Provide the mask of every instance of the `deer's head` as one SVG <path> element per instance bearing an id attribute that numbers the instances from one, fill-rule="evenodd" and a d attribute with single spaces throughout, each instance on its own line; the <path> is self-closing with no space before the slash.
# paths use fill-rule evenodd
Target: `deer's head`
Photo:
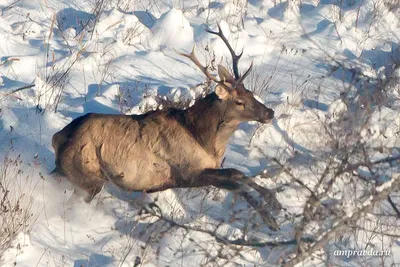
<path id="1" fill-rule="evenodd" d="M 244 86 L 242 82 L 245 75 L 244 75 L 238 79 L 236 79 L 230 74 L 226 68 L 219 64 L 218 69 L 219 76 L 223 82 L 218 83 L 215 90 L 215 94 L 219 97 L 225 109 L 224 120 L 229 121 L 236 120 L 241 122 L 244 121 L 258 121 L 262 123 L 266 123 L 273 119 L 274 115 L 274 111 L 272 109 L 268 108 L 256 99 L 251 91 L 247 90 Z"/>
<path id="2" fill-rule="evenodd" d="M 221 65 L 218 66 L 218 73 L 219 79 L 213 75 L 208 70 L 208 66 L 203 66 L 197 58 L 194 51 L 194 47 L 190 54 L 179 53 L 184 56 L 192 60 L 196 65 L 206 76 L 210 80 L 216 83 L 215 93 L 218 97 L 220 101 L 221 109 L 224 113 L 223 116 L 225 121 L 235 121 L 239 122 L 248 121 L 258 121 L 262 123 L 266 123 L 272 120 L 274 116 L 274 111 L 261 103 L 254 97 L 253 93 L 244 87 L 243 82 L 250 72 L 252 68 L 252 63 L 243 75 L 239 75 L 238 66 L 239 60 L 243 53 L 236 55 L 233 49 L 224 35 L 219 24 L 218 27 L 218 32 L 206 29 L 207 32 L 219 36 L 224 42 L 228 48 L 231 54 L 233 63 L 233 75 L 224 67 Z"/>

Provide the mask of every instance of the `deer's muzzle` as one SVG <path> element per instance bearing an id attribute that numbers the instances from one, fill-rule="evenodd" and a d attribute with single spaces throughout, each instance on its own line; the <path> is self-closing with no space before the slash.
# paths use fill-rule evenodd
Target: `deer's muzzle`
<path id="1" fill-rule="evenodd" d="M 274 110 L 271 109 L 264 106 L 263 107 L 260 112 L 259 119 L 258 121 L 262 123 L 266 123 L 271 121 L 274 117 Z"/>

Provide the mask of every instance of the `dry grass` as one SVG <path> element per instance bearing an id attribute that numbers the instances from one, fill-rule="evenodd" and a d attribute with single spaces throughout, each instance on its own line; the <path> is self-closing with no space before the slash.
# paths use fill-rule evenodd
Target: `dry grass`
<path id="1" fill-rule="evenodd" d="M 2 226 L 0 229 L 0 255 L 2 255 L 4 251 L 12 246 L 15 238 L 21 233 L 28 233 L 34 221 L 35 215 L 33 212 L 33 207 L 36 184 L 32 184 L 32 181 L 29 176 L 24 174 L 23 170 L 21 169 L 22 161 L 20 156 L 13 158 L 5 157 L 3 161 L 0 165 L 0 225 Z M 14 244 L 19 248 L 22 244 Z"/>

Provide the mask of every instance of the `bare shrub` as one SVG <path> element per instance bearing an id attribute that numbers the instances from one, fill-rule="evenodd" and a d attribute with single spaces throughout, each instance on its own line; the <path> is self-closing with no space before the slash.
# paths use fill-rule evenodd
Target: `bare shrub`
<path id="1" fill-rule="evenodd" d="M 37 75 L 35 84 L 37 97 L 37 111 L 41 112 L 45 109 L 51 110 L 55 112 L 57 111 L 57 108 L 62 99 L 64 91 L 66 86 L 69 82 L 69 72 L 72 66 L 75 62 L 71 63 L 65 70 L 63 67 L 57 68 L 51 68 L 49 72 L 46 71 L 44 78 L 39 72 Z"/>
<path id="2" fill-rule="evenodd" d="M 383 0 L 383 1 L 385 5 L 389 10 L 389 11 L 396 12 L 398 13 L 400 10 L 400 0 Z"/>
<path id="3" fill-rule="evenodd" d="M 120 112 L 124 114 L 128 112 L 134 107 L 137 103 L 134 102 L 133 95 L 138 93 L 138 86 L 140 85 L 140 81 L 136 80 L 126 85 L 122 85 L 122 84 L 118 86 L 118 92 L 116 96 L 116 99 L 118 103 L 119 109 Z"/>
<path id="4" fill-rule="evenodd" d="M 69 82 L 69 74 L 75 64 L 79 59 L 86 47 L 80 43 L 81 46 L 75 51 L 69 46 L 68 42 L 61 31 L 62 27 L 58 21 L 56 24 L 56 16 L 53 16 L 49 31 L 48 36 L 45 36 L 46 52 L 44 71 L 38 72 L 35 80 L 37 107 L 37 112 L 41 112 L 47 109 L 56 112 L 59 104 L 63 97 L 65 89 Z M 50 41 L 53 37 L 53 29 L 57 29 L 71 53 L 71 56 L 62 64 L 56 64 L 56 58 L 55 53 L 51 51 Z"/>
<path id="5" fill-rule="evenodd" d="M 249 90 L 251 91 L 255 94 L 260 97 L 265 97 L 266 95 L 271 89 L 273 85 L 274 75 L 274 73 L 270 73 L 266 74 L 261 71 L 255 70 L 249 75 L 249 82 L 248 80 Z"/>
<path id="6" fill-rule="evenodd" d="M 386 107 L 389 102 L 383 95 L 390 83 L 385 80 L 364 79 L 362 72 L 353 70 L 353 79 L 341 94 L 341 99 L 335 101 L 328 110 L 332 111 L 332 115 L 321 121 L 321 128 L 317 132 L 324 142 L 319 151 L 314 151 L 309 169 L 314 175 L 305 179 L 292 170 L 293 161 L 290 159 L 284 162 L 276 161 L 293 183 L 298 183 L 303 189 L 307 201 L 301 205 L 303 209 L 301 213 L 296 215 L 301 220 L 296 220 L 294 224 L 295 237 L 297 244 L 296 251 L 286 261 L 285 266 L 292 266 L 309 258 L 315 256 L 328 264 L 339 264 L 343 259 L 339 257 L 331 257 L 334 250 L 390 250 L 390 239 L 399 235 L 398 228 L 400 221 L 393 220 L 394 216 L 399 216 L 396 202 L 389 196 L 396 191 L 400 182 L 400 156 L 396 150 L 400 124 L 393 119 L 400 115 L 398 111 Z M 368 259 L 383 262 L 387 265 L 393 263 L 388 255 L 384 255 L 380 258 Z M 301 241 L 304 236 L 312 236 L 315 241 L 311 245 Z M 368 258 L 361 257 L 354 260 L 362 262 Z M 298 161 L 301 157 L 301 153 L 297 153 Z"/>
<path id="7" fill-rule="evenodd" d="M 285 52 L 287 53 L 287 47 L 282 48 L 280 56 L 272 66 L 264 65 L 258 66 L 253 69 L 248 78 L 247 85 L 249 90 L 253 92 L 256 95 L 264 99 L 272 89 L 276 88 L 282 78 L 283 77 L 278 77 L 279 73 L 284 72 L 286 65 L 279 64 L 280 59 L 281 55 Z"/>
<path id="8" fill-rule="evenodd" d="M 25 175 L 22 169 L 22 161 L 20 156 L 15 158 L 5 157 L 3 161 L 0 165 L 0 225 L 2 226 L 0 229 L 0 255 L 11 246 L 15 238 L 21 233 L 28 233 L 35 219 L 35 215 L 33 212 L 33 207 L 36 184 L 32 184 L 32 181 L 29 175 Z"/>
<path id="9" fill-rule="evenodd" d="M 141 113 L 145 113 L 153 110 L 174 108 L 181 109 L 185 109 L 189 107 L 194 101 L 193 97 L 189 95 L 187 91 L 177 97 L 170 94 L 164 95 L 157 94 L 149 90 L 148 86 L 140 81 L 135 81 L 126 85 L 121 85 L 120 84 L 118 94 L 115 96 L 119 106 L 120 113 L 129 113 L 134 107 L 138 107 Z M 201 92 L 197 97 L 203 97 L 208 89 L 209 90 L 209 83 L 203 83 L 196 86 Z M 135 98 L 132 96 L 139 94 L 142 90 L 142 101 L 135 101 Z M 151 102 L 146 100 L 151 99 Z M 195 89 L 192 88 L 188 90 Z"/>
<path id="10" fill-rule="evenodd" d="M 136 40 L 146 29 L 146 27 L 138 20 L 130 27 L 124 32 L 123 39 L 123 43 L 127 45 L 133 45 L 138 41 Z"/>
<path id="11" fill-rule="evenodd" d="M 207 95 L 213 90 L 213 83 L 209 80 L 193 85 L 188 90 L 184 89 L 184 92 L 177 97 L 172 95 L 170 92 L 165 95 L 161 95 L 153 92 L 146 83 L 145 81 L 139 80 L 135 80 L 132 82 L 119 85 L 119 90 L 116 99 L 119 105 L 120 113 L 129 113 L 135 106 L 139 106 L 140 113 L 145 113 L 152 110 L 173 108 L 184 109 L 188 108 L 196 100 Z M 217 68 L 217 64 L 214 51 L 207 46 L 205 48 L 200 50 L 206 59 L 207 65 L 210 70 L 211 71 L 215 72 Z M 132 96 L 142 94 L 142 101 L 137 100 Z M 193 92 L 195 96 L 189 95 L 189 92 Z M 150 104 L 147 99 L 153 99 Z"/>

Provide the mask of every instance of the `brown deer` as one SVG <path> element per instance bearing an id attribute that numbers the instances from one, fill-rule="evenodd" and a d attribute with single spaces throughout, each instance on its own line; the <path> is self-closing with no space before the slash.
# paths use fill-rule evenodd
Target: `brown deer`
<path id="1" fill-rule="evenodd" d="M 239 75 L 238 62 L 243 53 L 236 55 L 218 24 L 218 32 L 207 30 L 207 32 L 220 36 L 232 54 L 234 78 L 224 66 L 218 65 L 219 79 L 212 75 L 197 59 L 193 50 L 190 54 L 180 54 L 192 60 L 208 79 L 216 83 L 215 92 L 209 94 L 204 98 L 196 101 L 194 105 L 184 110 L 178 109 L 157 110 L 140 115 L 124 115 L 88 114 L 77 118 L 53 136 L 52 143 L 55 152 L 56 172 L 66 176 L 76 186 L 86 192 L 86 201 L 90 201 L 102 188 L 105 183 L 109 181 L 126 190 L 135 191 L 155 192 L 173 188 L 186 188 L 212 185 L 216 187 L 239 191 L 248 202 L 259 211 L 271 229 L 279 229 L 277 224 L 269 212 L 269 208 L 260 211 L 258 203 L 250 194 L 240 189 L 246 184 L 261 193 L 271 206 L 280 207 L 273 193 L 255 183 L 238 170 L 229 168 L 219 169 L 229 138 L 241 122 L 249 121 L 270 122 L 274 116 L 274 111 L 268 108 L 254 98 L 253 93 L 245 89 L 243 81 L 250 72 L 252 64 L 242 76 Z"/>

